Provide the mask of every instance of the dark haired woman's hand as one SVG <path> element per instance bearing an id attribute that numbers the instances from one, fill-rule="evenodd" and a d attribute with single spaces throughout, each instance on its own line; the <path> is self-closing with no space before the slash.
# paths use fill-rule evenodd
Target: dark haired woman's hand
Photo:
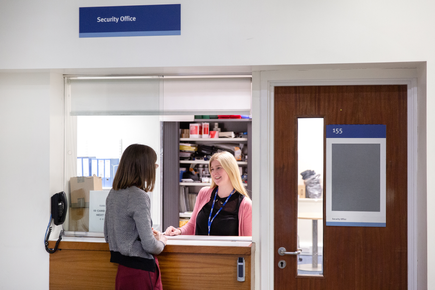
<path id="1" fill-rule="evenodd" d="M 156 240 L 161 241 L 166 245 L 167 241 L 167 237 L 162 233 L 158 231 L 153 229 L 153 234 L 156 239 Z"/>

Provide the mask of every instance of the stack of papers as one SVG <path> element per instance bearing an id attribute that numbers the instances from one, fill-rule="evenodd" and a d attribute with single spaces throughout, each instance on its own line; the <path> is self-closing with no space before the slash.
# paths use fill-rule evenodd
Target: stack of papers
<path id="1" fill-rule="evenodd" d="M 234 138 L 235 136 L 234 132 L 219 132 L 219 138 Z"/>

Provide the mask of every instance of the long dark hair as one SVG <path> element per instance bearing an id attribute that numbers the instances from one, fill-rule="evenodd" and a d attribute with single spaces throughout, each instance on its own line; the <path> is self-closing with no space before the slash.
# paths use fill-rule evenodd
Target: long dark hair
<path id="1" fill-rule="evenodd" d="M 140 144 L 132 144 L 126 148 L 122 155 L 112 186 L 114 190 L 125 189 L 132 186 L 135 186 L 140 188 L 147 192 L 154 190 L 156 172 L 155 163 L 156 165 L 157 157 L 156 152 L 151 147 Z"/>

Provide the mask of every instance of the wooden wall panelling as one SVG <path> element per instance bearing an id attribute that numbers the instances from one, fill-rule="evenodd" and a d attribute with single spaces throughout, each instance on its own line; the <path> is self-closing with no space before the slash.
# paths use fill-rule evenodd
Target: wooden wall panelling
<path id="1" fill-rule="evenodd" d="M 165 290 L 224 289 L 228 290 L 235 289 L 242 290 L 251 288 L 253 268 L 251 261 L 251 255 L 253 255 L 253 246 L 245 247 L 201 246 L 191 246 L 167 245 L 163 253 L 157 256 L 159 261 L 162 274 L 162 282 Z M 58 251 L 50 256 L 50 289 L 114 289 L 117 268 L 117 264 L 110 263 L 110 253 L 107 243 L 61 242 Z M 242 256 L 245 260 L 245 282 L 237 282 L 237 258 Z M 55 242 L 50 242 L 49 248 L 53 248 Z"/>

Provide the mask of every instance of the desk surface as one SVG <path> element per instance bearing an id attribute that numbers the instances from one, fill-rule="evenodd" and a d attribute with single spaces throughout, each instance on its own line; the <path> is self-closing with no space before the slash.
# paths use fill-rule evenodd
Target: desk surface
<path id="1" fill-rule="evenodd" d="M 168 240 L 167 245 L 176 246 L 217 246 L 240 247 L 250 247 L 252 243 L 252 237 L 244 236 L 206 236 L 184 235 L 180 235 L 178 236 L 167 236 Z M 66 237 L 64 236 L 61 242 L 70 242 L 70 246 L 71 244 L 84 242 L 85 243 L 101 243 L 106 244 L 105 239 L 97 237 L 92 238 L 90 237 Z M 50 242 L 55 242 L 55 239 L 51 239 Z M 69 244 L 63 243 L 63 247 Z"/>
<path id="2" fill-rule="evenodd" d="M 305 212 L 303 213 L 298 213 L 298 219 L 303 219 L 318 220 L 323 219 L 323 215 L 322 213 L 314 212 Z"/>

